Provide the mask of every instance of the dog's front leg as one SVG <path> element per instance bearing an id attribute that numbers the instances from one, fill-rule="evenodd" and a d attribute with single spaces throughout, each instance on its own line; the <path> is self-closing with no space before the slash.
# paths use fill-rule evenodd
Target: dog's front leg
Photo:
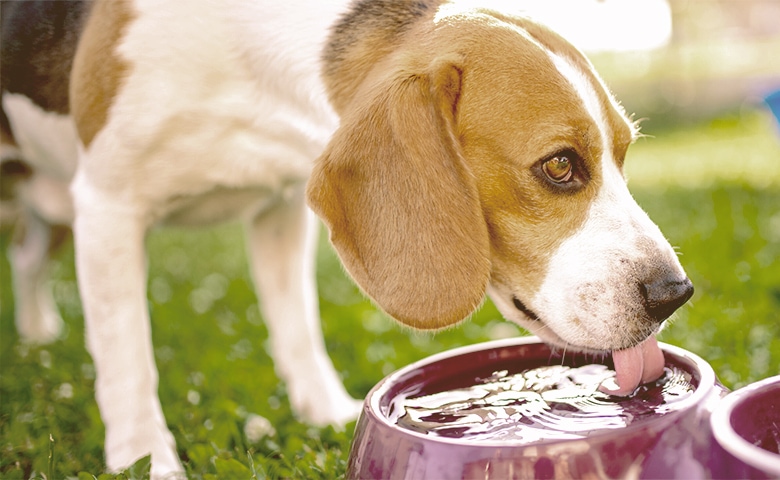
<path id="1" fill-rule="evenodd" d="M 170 478 L 178 472 L 183 476 L 183 469 L 176 453 L 174 440 L 166 425 L 157 393 L 158 376 L 154 360 L 146 295 L 146 264 L 144 246 L 145 225 L 141 216 L 110 196 L 77 180 L 73 188 L 76 207 L 74 230 L 78 279 L 85 317 L 87 345 L 95 363 L 96 373 L 96 398 L 106 430 L 105 450 L 107 466 L 113 472 L 132 465 L 137 459 L 152 453 L 152 478 Z"/>
<path id="2" fill-rule="evenodd" d="M 248 240 L 253 275 L 260 299 L 261 309 L 270 334 L 271 347 L 277 373 L 286 383 L 288 393 L 293 409 L 303 420 L 318 425 L 341 425 L 356 417 L 361 404 L 347 393 L 326 351 L 320 323 L 315 274 L 316 243 L 319 225 L 315 216 L 305 205 L 301 188 L 258 217 L 249 225 Z"/>

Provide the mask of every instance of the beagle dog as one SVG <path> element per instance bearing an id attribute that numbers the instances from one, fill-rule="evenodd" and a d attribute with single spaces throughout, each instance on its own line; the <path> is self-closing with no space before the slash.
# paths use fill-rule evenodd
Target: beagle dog
<path id="1" fill-rule="evenodd" d="M 581 52 L 530 16 L 445 0 L 264 1 L 224 0 L 105 0 L 88 4 L 34 1 L 2 3 L 2 159 L 9 172 L 21 173 L 15 187 L 24 229 L 11 253 L 19 332 L 29 340 L 55 339 L 61 319 L 42 285 L 52 225 L 72 225 L 89 352 L 95 361 L 97 400 L 106 429 L 106 463 L 114 471 L 151 452 L 154 479 L 184 472 L 160 407 L 146 298 L 145 232 L 161 224 L 206 224 L 236 217 L 246 224 L 250 262 L 278 373 L 286 381 L 292 406 L 301 419 L 315 424 L 342 423 L 355 416 L 359 405 L 345 390 L 326 353 L 320 329 L 313 259 L 319 215 L 346 269 L 365 294 L 394 319 L 417 329 L 440 329 L 460 322 L 479 307 L 487 293 L 505 317 L 557 347 L 613 355 L 617 377 L 610 391 L 621 395 L 660 375 L 664 359 L 653 337 L 671 314 L 691 297 L 693 290 L 671 246 L 629 193 L 621 167 L 638 131 Z"/>

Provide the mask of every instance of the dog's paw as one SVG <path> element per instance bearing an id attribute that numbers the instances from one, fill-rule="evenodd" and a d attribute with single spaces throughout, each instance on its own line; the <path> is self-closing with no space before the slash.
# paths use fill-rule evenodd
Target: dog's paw
<path id="1" fill-rule="evenodd" d="M 303 395 L 296 395 L 290 391 L 290 399 L 293 410 L 301 421 L 319 427 L 332 426 L 338 429 L 357 418 L 362 408 L 363 402 L 350 397 L 342 388 L 342 392 L 323 395 L 312 395 L 310 391 Z"/>
<path id="2" fill-rule="evenodd" d="M 320 407 L 309 414 L 308 423 L 318 426 L 324 426 L 328 425 L 332 426 L 338 430 L 343 430 L 346 424 L 357 418 L 363 406 L 363 402 L 354 398 L 349 398 L 341 401 L 338 405 L 331 405 L 327 410 Z"/>
<path id="3" fill-rule="evenodd" d="M 184 471 L 162 472 L 156 472 L 153 466 L 150 475 L 150 480 L 187 480 L 187 475 Z"/>
<path id="4" fill-rule="evenodd" d="M 173 436 L 167 428 L 161 414 L 151 415 L 148 420 L 136 423 L 124 422 L 112 426 L 108 425 L 105 446 L 106 462 L 109 472 L 117 473 L 129 468 L 144 457 L 151 456 L 150 480 L 185 480 L 187 476 L 178 456 Z M 156 421 L 150 417 L 159 417 Z"/>
<path id="5" fill-rule="evenodd" d="M 329 423 L 337 427 L 341 427 L 350 422 L 357 419 L 363 407 L 363 401 L 361 400 L 350 398 L 341 409 L 334 414 L 335 421 Z"/>
<path id="6" fill-rule="evenodd" d="M 151 466 L 149 474 L 150 480 L 187 480 L 187 475 L 174 449 L 167 446 L 159 447 L 151 452 Z M 110 472 L 123 472 L 128 467 L 134 464 L 140 457 L 149 456 L 148 447 L 137 450 L 144 453 L 130 453 L 129 449 L 125 449 L 121 452 L 116 452 L 106 451 L 108 468 Z M 158 443 L 152 440 L 152 444 Z"/>
<path id="7" fill-rule="evenodd" d="M 30 306 L 33 308 L 17 309 L 16 325 L 18 334 L 23 342 L 33 344 L 46 344 L 51 343 L 59 339 L 63 332 L 64 324 L 62 319 L 54 306 L 42 306 L 46 303 L 41 303 Z"/>

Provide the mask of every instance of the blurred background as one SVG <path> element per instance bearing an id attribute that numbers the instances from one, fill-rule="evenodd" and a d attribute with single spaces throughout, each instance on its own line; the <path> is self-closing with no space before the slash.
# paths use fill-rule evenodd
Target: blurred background
<path id="1" fill-rule="evenodd" d="M 735 110 L 746 104 L 756 107 L 765 96 L 780 86 L 780 1 L 771 0 L 548 0 L 539 16 L 589 54 L 595 64 L 629 112 L 638 112 L 640 118 L 648 118 L 649 124 L 671 121 L 703 119 Z"/>
<path id="2" fill-rule="evenodd" d="M 732 390 L 780 372 L 780 126 L 764 100 L 780 88 L 780 0 L 511 0 L 511 5 L 542 8 L 540 16 L 585 50 L 619 100 L 641 123 L 644 135 L 630 149 L 625 169 L 633 195 L 674 245 L 697 290 L 692 300 L 675 314 L 660 339 L 689 350 L 710 362 L 723 384 Z M 231 224 L 204 230 L 158 230 L 149 234 L 149 297 L 162 403 L 191 479 L 242 472 L 245 478 L 337 478 L 343 475 L 352 430 L 317 429 L 298 423 L 289 408 L 284 385 L 275 375 L 267 347 L 267 336 L 247 269 L 243 235 L 239 225 Z M 65 245 L 53 267 L 53 292 L 68 327 L 61 341 L 42 346 L 21 344 L 13 326 L 13 304 L 7 260 L 0 257 L 0 478 L 67 478 L 83 471 L 97 474 L 103 470 L 102 426 L 93 397 L 94 367 L 84 347 L 83 322 L 75 277 L 72 245 Z M 469 320 L 442 333 L 415 333 L 396 324 L 365 299 L 344 272 L 323 231 L 318 262 L 321 311 L 328 349 L 350 392 L 360 398 L 385 375 L 409 363 L 442 350 L 487 340 L 527 334 L 503 319 L 489 301 Z M 277 433 L 247 435 L 246 422 L 258 415 L 270 419 Z M 12 240 L 9 231 L 0 232 L 0 246 L 4 251 Z"/>

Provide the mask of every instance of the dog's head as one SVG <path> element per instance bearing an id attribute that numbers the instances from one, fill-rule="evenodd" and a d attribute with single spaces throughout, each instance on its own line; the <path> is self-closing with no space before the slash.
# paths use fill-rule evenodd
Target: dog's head
<path id="1" fill-rule="evenodd" d="M 658 330 L 665 319 L 691 296 L 692 288 L 669 243 L 629 194 L 622 169 L 627 150 L 638 133 L 583 55 L 559 36 L 533 22 L 484 11 L 440 12 L 431 21 L 417 23 L 392 50 L 381 58 L 354 90 L 335 99 L 343 122 L 316 166 L 307 189 L 309 203 L 329 227 L 331 239 L 349 273 L 369 296 L 392 317 L 416 328 L 443 328 L 471 315 L 488 292 L 504 316 L 554 344 L 582 350 L 606 351 L 632 347 Z"/>

